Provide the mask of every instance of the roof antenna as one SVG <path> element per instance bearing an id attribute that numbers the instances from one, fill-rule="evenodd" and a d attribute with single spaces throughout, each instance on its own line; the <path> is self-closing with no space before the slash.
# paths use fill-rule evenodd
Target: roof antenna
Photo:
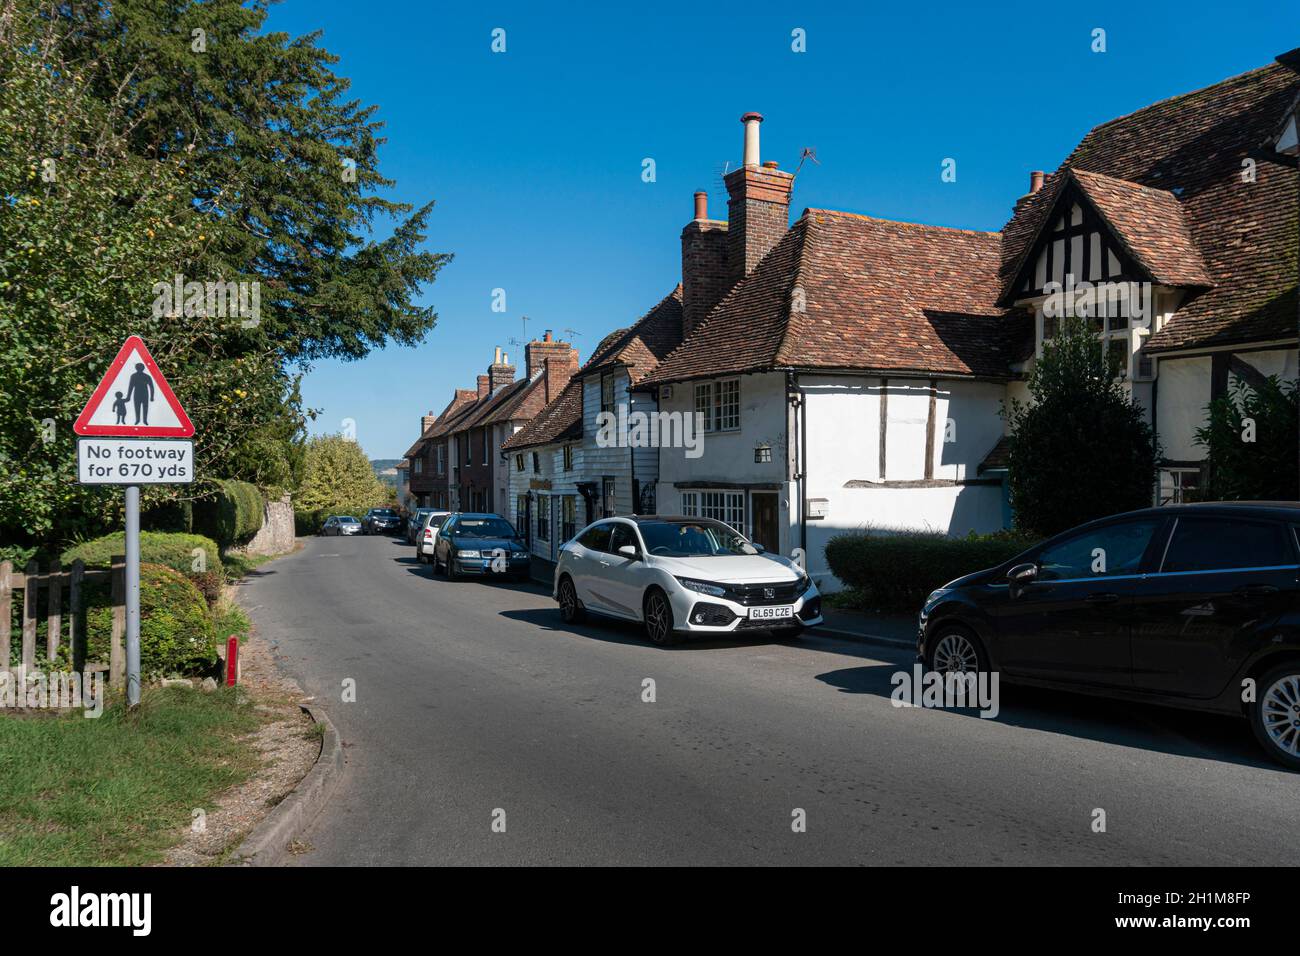
<path id="1" fill-rule="evenodd" d="M 561 330 L 570 336 L 570 341 L 574 338 L 578 337 L 581 334 L 578 330 L 570 328 L 566 328 Z"/>
<path id="2" fill-rule="evenodd" d="M 804 147 L 801 152 L 801 157 L 794 174 L 797 177 L 805 160 L 811 159 L 815 165 L 821 165 L 817 158 L 815 148 L 811 147 Z"/>

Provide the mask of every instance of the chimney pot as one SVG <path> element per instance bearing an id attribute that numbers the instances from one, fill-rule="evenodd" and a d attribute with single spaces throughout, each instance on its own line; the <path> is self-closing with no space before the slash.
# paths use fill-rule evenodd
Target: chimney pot
<path id="1" fill-rule="evenodd" d="M 741 117 L 741 121 L 744 125 L 744 143 L 743 166 L 758 166 L 760 162 L 759 126 L 763 120 L 762 115 L 756 112 L 748 112 Z"/>
<path id="2" fill-rule="evenodd" d="M 552 330 L 548 329 L 549 330 L 545 330 L 543 340 L 545 342 L 549 342 L 553 341 Z"/>
<path id="3" fill-rule="evenodd" d="M 701 190 L 694 193 L 694 219 L 698 221 L 703 220 L 707 220 L 708 216 L 707 211 L 707 192 Z"/>
<path id="4" fill-rule="evenodd" d="M 778 168 L 779 164 L 777 161 L 764 161 L 762 164 L 763 167 L 769 169 L 774 169 Z"/>
<path id="5" fill-rule="evenodd" d="M 1030 194 L 1037 193 L 1042 187 L 1044 183 L 1044 171 L 1031 171 L 1030 178 Z"/>

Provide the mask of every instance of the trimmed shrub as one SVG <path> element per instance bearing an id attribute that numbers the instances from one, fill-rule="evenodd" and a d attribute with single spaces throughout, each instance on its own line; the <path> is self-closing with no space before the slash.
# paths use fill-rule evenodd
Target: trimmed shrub
<path id="1" fill-rule="evenodd" d="M 220 575 L 222 565 L 217 544 L 210 538 L 200 535 L 141 531 L 141 562 L 160 564 L 189 576 L 213 571 Z M 125 554 L 124 533 L 119 532 L 78 544 L 64 551 L 60 559 L 65 568 L 79 557 L 89 567 L 109 567 L 113 555 Z M 202 568 L 196 568 L 197 557 L 193 552 L 199 548 L 204 552 Z"/>
<path id="2" fill-rule="evenodd" d="M 864 591 L 874 609 L 916 612 L 930 592 L 955 578 L 1001 564 L 1033 545 L 1037 539 L 1003 532 L 955 539 L 931 532 L 867 533 L 838 534 L 828 541 L 824 552 L 831 570 L 847 587 Z"/>
<path id="3" fill-rule="evenodd" d="M 198 589 L 181 573 L 159 564 L 142 564 L 140 590 L 141 621 L 140 626 L 142 676 L 148 679 L 170 676 L 203 676 L 215 671 L 217 663 L 213 627 L 207 604 Z M 88 660 L 109 662 L 111 643 L 112 612 L 109 587 L 100 581 L 87 588 L 87 608 L 85 619 Z"/>
<path id="4" fill-rule="evenodd" d="M 259 489 L 254 485 L 243 481 L 226 480 L 217 482 L 218 488 L 214 493 L 196 502 L 193 511 L 193 523 L 196 530 L 213 538 L 224 547 L 247 541 L 261 529 L 264 515 L 264 499 Z"/>

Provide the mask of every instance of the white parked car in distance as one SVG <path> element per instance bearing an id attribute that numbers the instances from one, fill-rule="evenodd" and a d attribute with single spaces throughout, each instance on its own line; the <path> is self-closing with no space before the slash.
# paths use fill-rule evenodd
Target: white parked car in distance
<path id="1" fill-rule="evenodd" d="M 767 553 L 721 521 L 679 516 L 630 516 L 603 519 L 590 525 L 560 548 L 552 592 L 566 623 L 580 622 L 586 612 L 642 623 L 651 642 L 662 645 L 674 643 L 686 634 L 715 634 L 754 629 L 773 631 L 779 636 L 794 636 L 805 627 L 822 623 L 821 598 L 811 579 L 789 559 Z"/>
<path id="2" fill-rule="evenodd" d="M 451 513 L 446 511 L 431 511 L 424 516 L 421 526 L 416 533 L 415 545 L 417 561 L 421 563 L 428 563 L 432 561 L 439 528 Z"/>

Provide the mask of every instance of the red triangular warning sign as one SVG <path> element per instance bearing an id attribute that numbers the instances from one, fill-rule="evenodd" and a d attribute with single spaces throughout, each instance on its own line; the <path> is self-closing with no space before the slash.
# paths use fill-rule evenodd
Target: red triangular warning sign
<path id="1" fill-rule="evenodd" d="M 142 340 L 133 334 L 124 344 L 74 424 L 74 432 L 80 435 L 93 436 L 187 437 L 194 435 L 194 427 Z"/>

